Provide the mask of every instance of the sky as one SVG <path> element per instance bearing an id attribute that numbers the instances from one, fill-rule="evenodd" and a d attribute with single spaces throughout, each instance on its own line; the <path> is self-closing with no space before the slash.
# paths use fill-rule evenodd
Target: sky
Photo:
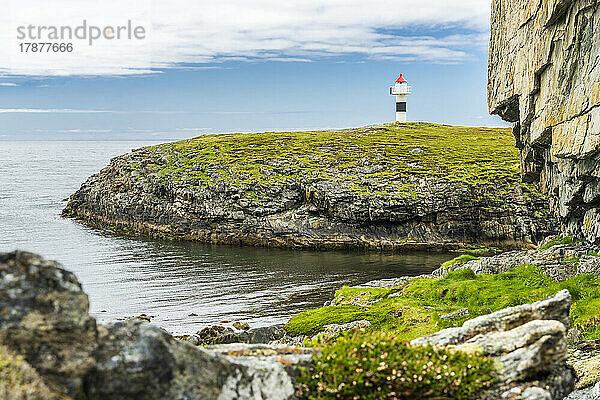
<path id="1" fill-rule="evenodd" d="M 508 126 L 497 117 L 488 115 L 486 95 L 490 0 L 462 0 L 458 2 L 435 0 L 286 0 L 199 0 L 128 0 L 56 0 L 51 4 L 38 0 L 8 0 L 8 11 L 0 14 L 0 140 L 168 140 L 192 137 L 208 133 L 321 129 L 334 129 L 392 122 L 395 116 L 395 100 L 388 90 L 401 72 L 414 90 L 408 101 L 408 120 L 472 126 Z M 23 52 L 23 45 L 42 42 L 71 44 L 73 51 Z"/>

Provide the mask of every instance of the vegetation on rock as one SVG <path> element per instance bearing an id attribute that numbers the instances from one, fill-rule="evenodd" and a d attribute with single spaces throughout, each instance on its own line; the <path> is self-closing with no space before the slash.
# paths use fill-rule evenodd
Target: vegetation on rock
<path id="1" fill-rule="evenodd" d="M 289 180 L 311 178 L 352 183 L 353 189 L 358 192 L 386 192 L 390 194 L 403 195 L 411 191 L 407 178 L 429 176 L 478 185 L 504 183 L 519 185 L 519 170 L 518 153 L 510 129 L 471 128 L 421 123 L 409 123 L 336 131 L 300 132 L 277 132 L 242 134 L 208 135 L 188 140 L 156 146 L 152 149 L 163 157 L 160 163 L 145 165 L 135 162 L 130 164 L 132 174 L 158 174 L 166 181 L 187 181 L 193 186 L 206 187 L 225 182 L 239 186 L 266 185 L 280 185 Z M 260 194 L 250 190 L 246 195 L 251 198 Z M 377 188 L 377 183 L 384 183 L 385 187 Z M 370 171 L 366 174 L 361 173 L 366 169 Z"/>
<path id="2" fill-rule="evenodd" d="M 304 397 L 310 399 L 408 399 L 412 398 L 427 399 L 443 398 L 466 399 L 492 386 L 495 381 L 495 363 L 489 358 L 463 352 L 424 346 L 411 347 L 393 334 L 377 333 L 357 333 L 339 338 L 334 344 L 324 347 L 321 352 L 313 361 L 313 368 L 306 370 L 300 379 L 305 392 Z"/>
<path id="3" fill-rule="evenodd" d="M 415 279 L 402 286 L 389 289 L 381 288 L 355 288 L 345 287 L 337 291 L 332 305 L 298 314 L 289 321 L 285 328 L 291 336 L 314 335 L 321 331 L 326 324 L 342 324 L 365 318 L 372 323 L 368 331 L 393 332 L 398 339 L 406 341 L 435 332 L 444 328 L 460 326 L 468 319 L 512 306 L 529 303 L 545 298 L 563 289 L 568 289 L 574 299 L 570 317 L 571 325 L 581 331 L 584 338 L 588 340 L 600 338 L 600 326 L 597 315 L 600 308 L 600 277 L 592 274 L 579 275 L 562 282 L 558 282 L 544 274 L 540 268 L 528 264 L 497 275 L 484 274 L 476 275 L 471 269 L 462 269 L 451 272 L 443 279 Z M 470 313 L 454 318 L 439 318 L 443 314 L 447 314 L 467 307 Z"/>

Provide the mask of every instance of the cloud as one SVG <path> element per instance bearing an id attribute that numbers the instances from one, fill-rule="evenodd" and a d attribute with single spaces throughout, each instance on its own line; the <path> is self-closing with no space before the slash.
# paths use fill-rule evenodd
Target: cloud
<path id="1" fill-rule="evenodd" d="M 0 108 L 0 114 L 25 114 L 29 113 L 34 114 L 187 114 L 226 115 L 275 115 L 298 114 L 306 114 L 311 112 L 309 111 L 195 111 L 191 112 L 175 111 L 153 110 L 133 110 L 129 111 L 113 110 L 76 109 L 63 109 L 21 108 Z"/>
<path id="2" fill-rule="evenodd" d="M 46 114 L 180 114 L 183 112 L 173 111 L 154 111 L 150 110 L 132 111 L 108 110 L 79 109 L 61 109 L 23 108 L 0 108 L 0 113 L 20 114 L 23 113 Z"/>
<path id="3" fill-rule="evenodd" d="M 490 0 L 464 0 L 451 2 L 446 0 L 222 0 L 172 0 L 168 1 L 128 0 L 105 0 L 101 2 L 84 2 L 80 0 L 56 0 L 50 9 L 43 0 L 8 0 L 13 3 L 12 12 L 0 15 L 2 34 L 0 38 L 0 75 L 121 75 L 154 73 L 162 69 L 182 67 L 188 69 L 208 63 L 217 64 L 229 61 L 250 61 L 307 62 L 323 58 L 351 56 L 366 59 L 393 59 L 440 63 L 466 62 L 473 53 L 485 48 L 489 21 Z M 73 53 L 32 55 L 19 53 L 15 27 L 22 25 L 80 25 L 84 18 L 91 24 L 102 26 L 125 25 L 129 19 L 146 27 L 147 38 L 142 41 L 120 40 L 99 40 L 92 46 L 75 40 Z"/>
<path id="4" fill-rule="evenodd" d="M 0 86 L 5 87 L 14 87 L 19 86 L 18 84 L 10 82 L 0 82 Z"/>
<path id="5" fill-rule="evenodd" d="M 72 114 L 79 114 L 102 113 L 119 113 L 118 111 L 102 110 L 88 110 L 66 109 L 49 109 L 27 108 L 4 108 L 0 109 L 0 113 L 49 113 Z"/>

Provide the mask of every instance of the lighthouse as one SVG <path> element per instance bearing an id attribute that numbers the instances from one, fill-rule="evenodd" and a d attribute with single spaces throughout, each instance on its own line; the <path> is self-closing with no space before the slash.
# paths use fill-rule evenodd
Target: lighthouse
<path id="1" fill-rule="evenodd" d="M 412 88 L 408 85 L 407 81 L 403 77 L 401 73 L 400 76 L 396 81 L 394 86 L 390 88 L 390 94 L 396 96 L 396 122 L 403 123 L 407 122 L 407 107 L 406 96 L 412 94 Z"/>

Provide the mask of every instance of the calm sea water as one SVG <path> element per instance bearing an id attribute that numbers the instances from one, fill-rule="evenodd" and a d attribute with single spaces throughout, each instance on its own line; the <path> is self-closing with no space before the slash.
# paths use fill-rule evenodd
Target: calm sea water
<path id="1" fill-rule="evenodd" d="M 294 313 L 323 304 L 340 286 L 363 283 L 367 281 L 428 272 L 452 256 L 440 254 L 421 254 L 397 255 L 330 252 L 317 252 L 214 246 L 191 243 L 174 243 L 121 237 L 85 226 L 60 216 L 66 198 L 78 189 L 88 176 L 98 171 L 109 162 L 110 158 L 150 143 L 127 142 L 0 142 L 0 251 L 24 250 L 38 253 L 49 259 L 57 260 L 77 275 L 90 299 L 91 314 L 102 322 L 144 313 L 156 316 L 152 322 L 174 333 L 190 333 L 222 320 L 247 321 L 254 327 L 284 322 Z"/>

